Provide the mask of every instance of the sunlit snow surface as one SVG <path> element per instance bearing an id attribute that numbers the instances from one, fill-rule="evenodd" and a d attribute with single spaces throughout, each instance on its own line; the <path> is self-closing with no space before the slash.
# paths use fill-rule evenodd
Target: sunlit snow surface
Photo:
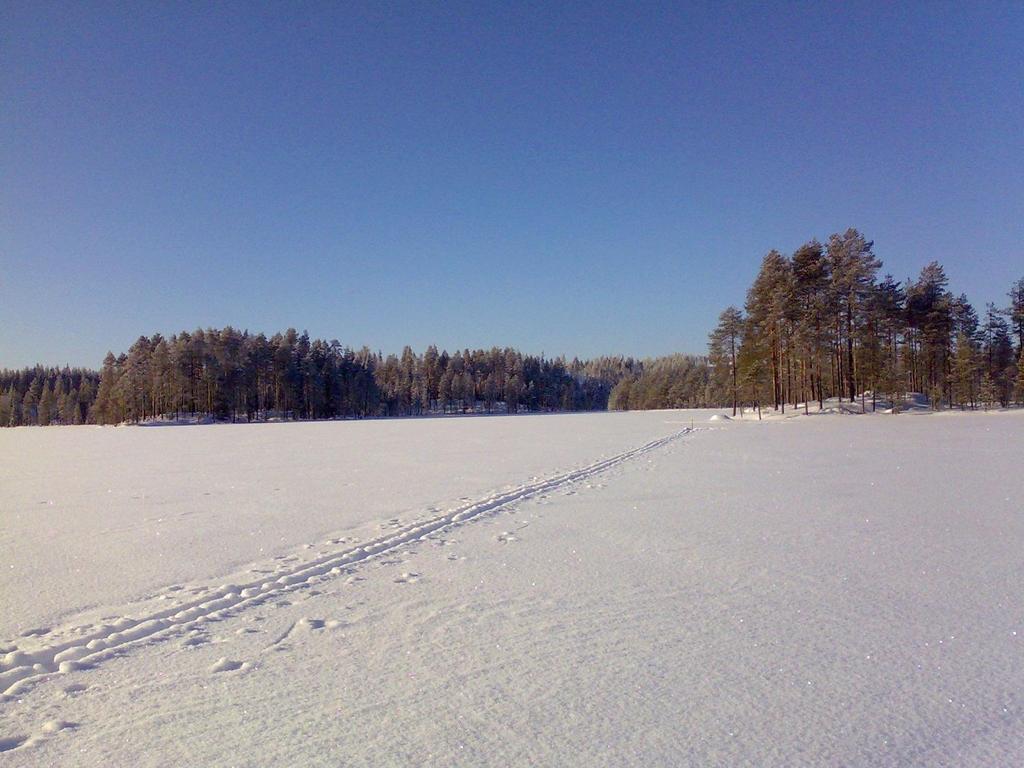
<path id="1" fill-rule="evenodd" d="M 0 433 L 0 765 L 392 765 L 995 766 L 1024 764 L 1024 413 L 834 416 L 710 421 L 711 412 L 644 413 L 151 428 L 23 428 Z"/>

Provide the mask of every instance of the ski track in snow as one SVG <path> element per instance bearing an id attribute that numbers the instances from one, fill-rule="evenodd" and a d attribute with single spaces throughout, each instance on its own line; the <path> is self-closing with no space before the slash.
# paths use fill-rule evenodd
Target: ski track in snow
<path id="1" fill-rule="evenodd" d="M 639 447 L 550 478 L 535 481 L 464 504 L 427 520 L 403 526 L 397 520 L 389 521 L 388 533 L 357 547 L 331 552 L 259 580 L 239 585 L 221 585 L 201 598 L 138 618 L 122 618 L 83 634 L 74 626 L 38 633 L 71 638 L 32 650 L 21 650 L 11 644 L 0 662 L 0 699 L 20 694 L 36 683 L 60 674 L 90 668 L 135 646 L 162 640 L 199 629 L 204 622 L 223 618 L 324 578 L 332 578 L 371 559 L 521 502 L 574 484 L 667 445 L 696 430 L 688 427 Z M 212 671 L 232 671 L 244 665 L 222 658 Z M 0 751 L 15 749 L 23 744 L 21 740 L 0 739 Z M 513 533 L 507 531 L 499 538 L 503 543 L 516 540 Z M 282 643 L 295 629 L 294 625 L 272 645 Z M 414 581 L 419 574 L 403 574 L 402 581 Z M 166 598 L 180 591 L 180 587 L 168 588 Z"/>

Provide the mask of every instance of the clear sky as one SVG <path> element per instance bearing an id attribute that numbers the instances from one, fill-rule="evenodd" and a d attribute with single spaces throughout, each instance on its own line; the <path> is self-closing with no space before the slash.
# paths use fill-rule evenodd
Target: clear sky
<path id="1" fill-rule="evenodd" d="M 0 14 L 0 368 L 44 363 L 98 366 L 106 350 L 124 351 L 139 334 L 226 325 L 269 333 L 292 326 L 329 339 L 381 349 L 514 345 L 533 353 L 580 355 L 700 352 L 722 306 L 741 302 L 763 254 L 856 225 L 873 240 L 887 270 L 904 279 L 935 258 L 981 311 L 1024 273 L 1024 4 L 1008 3 L 609 4 L 523 3 L 51 3 L 3 1 Z"/>

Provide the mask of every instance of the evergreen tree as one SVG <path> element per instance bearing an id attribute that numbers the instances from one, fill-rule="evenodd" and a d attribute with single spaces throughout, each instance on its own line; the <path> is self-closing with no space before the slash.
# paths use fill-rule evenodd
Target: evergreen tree
<path id="1" fill-rule="evenodd" d="M 1016 400 L 1018 404 L 1024 406 L 1024 353 L 1018 355 L 1018 364 L 1016 376 L 1015 391 Z"/>
<path id="2" fill-rule="evenodd" d="M 758 345 L 767 353 L 767 367 L 771 378 L 773 406 L 777 409 L 781 407 L 784 412 L 787 395 L 784 378 L 790 326 L 789 321 L 791 314 L 795 288 L 790 261 L 777 251 L 772 250 L 763 258 L 761 269 L 747 295 L 746 309 L 747 321 L 758 340 Z"/>
<path id="3" fill-rule="evenodd" d="M 990 373 L 985 372 L 982 381 L 980 394 L 980 398 L 986 410 L 996 405 L 998 400 L 997 389 L 996 383 Z"/>
<path id="4" fill-rule="evenodd" d="M 882 354 L 879 387 L 893 403 L 893 413 L 898 412 L 897 403 L 904 397 L 907 387 L 905 371 L 900 353 L 900 341 L 904 333 L 905 309 L 906 296 L 901 284 L 890 275 L 886 275 L 874 291 L 873 310 L 877 316 L 878 332 L 881 338 Z"/>
<path id="5" fill-rule="evenodd" d="M 22 405 L 21 398 L 12 381 L 8 390 L 8 399 L 9 415 L 8 426 L 20 426 L 22 423 Z"/>
<path id="6" fill-rule="evenodd" d="M 832 292 L 836 303 L 836 335 L 838 378 L 846 383 L 847 395 L 851 401 L 857 396 L 857 383 L 855 365 L 855 354 L 856 328 L 863 322 L 867 304 L 873 290 L 876 274 L 882 263 L 873 252 L 873 243 L 867 240 L 855 229 L 849 229 L 844 233 L 831 235 L 827 247 Z"/>
<path id="7" fill-rule="evenodd" d="M 62 410 L 61 415 L 62 423 L 76 425 L 82 423 L 82 419 L 79 398 L 79 391 L 73 387 L 65 399 L 64 407 Z"/>
<path id="8" fill-rule="evenodd" d="M 38 410 L 38 422 L 40 426 L 49 426 L 56 413 L 56 402 L 53 388 L 48 381 L 44 386 L 40 398 Z"/>
<path id="9" fill-rule="evenodd" d="M 0 427 L 7 426 L 11 426 L 11 416 L 12 406 L 10 393 L 6 392 L 0 391 Z"/>
<path id="10" fill-rule="evenodd" d="M 912 385 L 916 390 L 928 393 L 934 408 L 938 406 L 949 384 L 947 374 L 952 347 L 953 313 L 953 298 L 946 288 L 948 280 L 941 265 L 933 261 L 923 269 L 917 282 L 911 285 L 907 292 L 907 308 Z"/>
<path id="11" fill-rule="evenodd" d="M 791 260 L 795 283 L 795 304 L 796 316 L 794 343 L 798 350 L 799 362 L 800 399 L 804 402 L 805 412 L 809 412 L 809 400 L 817 399 L 821 408 L 824 395 L 824 361 L 827 357 L 829 316 L 831 310 L 829 265 L 822 244 L 815 239 L 796 249 Z"/>
<path id="12" fill-rule="evenodd" d="M 954 365 L 954 395 L 953 402 L 960 404 L 961 408 L 970 405 L 973 409 L 976 395 L 975 385 L 979 370 L 978 354 L 973 341 L 962 329 L 957 338 Z"/>
<path id="13" fill-rule="evenodd" d="M 104 360 L 100 376 L 100 381 L 91 416 L 93 423 L 102 424 L 118 423 L 119 409 L 116 401 L 118 377 L 117 362 L 112 352 L 108 352 Z"/>
<path id="14" fill-rule="evenodd" d="M 731 401 L 733 417 L 737 412 L 739 395 L 737 363 L 737 357 L 744 321 L 742 313 L 735 307 L 729 307 L 720 314 L 718 324 L 710 336 L 709 345 L 710 362 L 714 371 L 714 379 L 718 392 L 728 392 L 727 400 Z"/>
<path id="15" fill-rule="evenodd" d="M 468 369 L 463 372 L 461 379 L 461 385 L 459 388 L 459 398 L 461 402 L 462 412 L 474 409 L 476 399 L 475 390 L 475 386 L 472 374 Z"/>
<path id="16" fill-rule="evenodd" d="M 1024 352 L 1024 276 L 1013 284 L 1008 294 L 1010 304 L 1006 311 L 1010 321 L 1011 332 L 1017 337 L 1017 353 L 1019 358 Z"/>
<path id="17" fill-rule="evenodd" d="M 748 317 L 744 330 L 744 334 L 739 350 L 737 362 L 741 390 L 745 390 L 748 394 L 748 400 L 757 411 L 759 420 L 761 416 L 761 406 L 768 380 L 767 376 L 768 360 L 767 349 L 757 323 Z"/>
<path id="18" fill-rule="evenodd" d="M 38 418 L 39 404 L 42 391 L 42 379 L 36 375 L 27 389 L 22 400 L 21 417 L 21 423 L 27 425 L 38 425 Z"/>
<path id="19" fill-rule="evenodd" d="M 1002 314 L 993 304 L 989 303 L 986 309 L 985 323 L 981 330 L 983 341 L 983 350 L 985 358 L 985 371 L 992 381 L 996 397 L 1002 405 L 1007 405 L 1012 397 L 1014 366 L 1014 353 L 1008 325 Z"/>
<path id="20" fill-rule="evenodd" d="M 630 410 L 630 395 L 633 383 L 631 379 L 624 378 L 613 387 L 609 399 L 609 410 L 622 411 L 626 411 Z"/>
<path id="21" fill-rule="evenodd" d="M 484 381 L 483 390 L 482 392 L 486 411 L 490 413 L 498 397 L 498 386 L 495 374 L 493 372 L 488 374 Z"/>
<path id="22" fill-rule="evenodd" d="M 506 405 L 510 413 L 516 413 L 523 393 L 523 388 L 521 380 L 518 374 L 512 374 L 506 383 L 505 390 Z"/>

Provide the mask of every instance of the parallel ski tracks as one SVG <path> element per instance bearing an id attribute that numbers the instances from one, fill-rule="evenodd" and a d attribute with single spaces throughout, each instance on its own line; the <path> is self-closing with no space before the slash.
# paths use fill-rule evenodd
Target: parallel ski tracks
<path id="1" fill-rule="evenodd" d="M 196 628 L 198 622 L 222 618 L 329 574 L 334 575 L 383 554 L 532 498 L 572 485 L 672 443 L 694 429 L 686 428 L 633 449 L 562 474 L 521 485 L 462 505 L 429 519 L 391 530 L 387 534 L 359 545 L 328 553 L 310 561 L 297 564 L 288 570 L 241 585 L 222 585 L 194 600 L 136 618 L 123 618 L 95 629 L 36 649 L 9 651 L 0 662 L 0 690 L 6 696 L 13 696 L 35 683 L 55 675 L 93 666 L 123 652 L 131 646 L 170 637 Z M 54 630 L 55 638 L 66 637 L 74 629 Z"/>

